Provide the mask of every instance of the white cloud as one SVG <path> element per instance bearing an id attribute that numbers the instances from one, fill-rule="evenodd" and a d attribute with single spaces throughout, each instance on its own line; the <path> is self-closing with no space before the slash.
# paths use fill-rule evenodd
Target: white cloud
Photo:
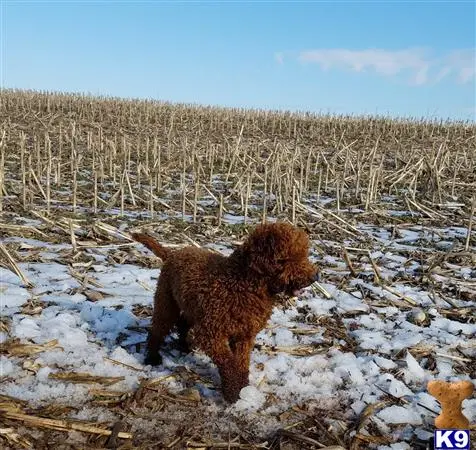
<path id="1" fill-rule="evenodd" d="M 444 68 L 448 74 L 452 73 L 456 75 L 458 83 L 466 83 L 472 81 L 476 76 L 476 70 L 475 49 L 470 49 L 466 50 L 456 50 L 447 55 L 444 61 Z"/>
<path id="2" fill-rule="evenodd" d="M 475 58 L 475 50 L 454 50 L 442 56 L 432 57 L 428 50 L 420 48 L 412 48 L 400 50 L 369 49 L 361 50 L 337 49 L 319 49 L 300 52 L 297 59 L 303 63 L 318 63 L 324 71 L 335 68 L 357 72 L 371 72 L 382 76 L 393 77 L 403 74 L 413 84 L 420 85 L 438 82 L 450 76 L 459 83 L 467 83 L 473 81 L 476 75 Z M 279 62 L 283 62 L 282 54 Z"/>

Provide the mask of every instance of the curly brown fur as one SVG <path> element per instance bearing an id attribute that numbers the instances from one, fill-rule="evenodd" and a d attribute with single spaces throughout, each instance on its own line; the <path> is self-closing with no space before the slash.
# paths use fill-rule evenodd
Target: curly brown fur
<path id="1" fill-rule="evenodd" d="M 276 294 L 283 292 L 288 295 L 311 284 L 317 278 L 317 269 L 308 259 L 309 241 L 305 232 L 287 223 L 259 224 L 243 244 L 227 257 L 194 246 L 173 251 L 162 246 L 149 236 L 142 234 L 133 234 L 133 238 L 146 246 L 164 261 L 155 295 L 151 330 L 149 335 L 146 362 L 150 364 L 161 364 L 159 348 L 174 325 L 178 327 L 181 348 L 186 349 L 188 330 L 193 330 L 193 345 L 208 355 L 218 367 L 222 382 L 223 395 L 228 402 L 237 401 L 241 389 L 248 385 L 250 357 L 256 334 L 264 328 L 271 314 Z"/>

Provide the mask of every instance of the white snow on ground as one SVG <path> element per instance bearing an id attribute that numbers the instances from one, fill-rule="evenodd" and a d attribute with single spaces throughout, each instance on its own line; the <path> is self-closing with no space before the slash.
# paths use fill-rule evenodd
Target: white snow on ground
<path id="1" fill-rule="evenodd" d="M 257 336 L 258 348 L 253 351 L 249 386 L 242 390 L 239 401 L 230 408 L 238 414 L 245 413 L 275 414 L 301 402 L 314 399 L 327 408 L 348 405 L 347 414 L 355 417 L 368 406 L 376 403 L 387 393 L 403 401 L 380 409 L 372 421 L 384 432 L 388 433 L 392 424 L 408 424 L 417 436 L 425 427 L 429 430 L 434 416 L 426 408 L 438 412 L 439 407 L 435 399 L 426 393 L 426 382 L 436 377 L 448 380 L 469 379 L 457 369 L 458 360 L 450 357 L 458 347 L 469 359 L 476 357 L 476 324 L 456 321 L 441 315 L 435 305 L 446 305 L 445 301 L 418 287 L 396 282 L 391 286 L 399 295 L 393 294 L 364 277 L 352 279 L 350 293 L 341 289 L 333 282 L 321 283 L 333 298 L 327 299 L 308 290 L 291 306 L 275 309 L 268 327 Z M 90 287 L 103 293 L 105 297 L 92 302 L 80 291 L 81 283 L 72 276 L 67 266 L 56 262 L 58 248 L 44 243 L 29 243 L 44 248 L 42 263 L 21 263 L 20 268 L 35 287 L 28 290 L 15 275 L 0 267 L 0 313 L 11 319 L 9 336 L 4 332 L 0 332 L 0 342 L 17 337 L 22 342 L 42 344 L 56 339 L 59 346 L 28 357 L 29 365 L 23 358 L 1 355 L 0 360 L 0 392 L 38 404 L 55 401 L 73 405 L 82 405 L 90 396 L 88 385 L 74 384 L 50 378 L 55 372 L 70 371 L 125 378 L 113 387 L 118 390 L 134 390 L 142 377 L 158 378 L 172 373 L 175 367 L 185 365 L 218 384 L 219 376 L 207 357 L 198 353 L 183 355 L 174 350 L 164 350 L 164 365 L 154 369 L 143 365 L 143 353 L 138 353 L 135 344 L 145 341 L 144 327 L 150 320 L 134 316 L 133 306 L 151 304 L 159 271 L 128 264 L 109 264 L 105 257 L 107 250 L 92 252 L 97 262 L 87 274 L 101 287 Z M 386 280 L 404 272 L 411 276 L 419 264 L 392 252 L 405 246 L 424 245 L 429 233 L 420 227 L 402 232 L 400 238 L 390 241 L 385 230 L 365 226 L 365 231 L 372 234 L 386 248 L 372 253 Z M 325 322 L 341 315 L 346 336 L 356 343 L 356 352 L 347 349 L 344 337 L 339 341 L 328 337 Z M 346 267 L 327 256 L 325 277 L 341 276 Z M 32 298 L 45 304 L 37 316 L 22 312 L 22 305 Z M 464 413 L 472 423 L 476 422 L 476 398 L 464 401 Z M 435 373 L 423 367 L 429 357 L 415 358 L 416 352 L 425 350 L 435 355 Z M 197 383 L 201 394 L 219 402 L 220 396 L 213 386 Z M 402 309 L 393 304 L 403 295 L 415 301 L 417 310 Z M 404 441 L 408 436 L 396 436 L 396 443 L 380 449 L 410 449 Z M 418 316 L 418 308 L 424 310 L 429 323 L 419 325 L 410 319 Z M 446 239 L 462 233 L 456 229 L 441 230 L 439 236 Z M 179 377 L 163 381 L 172 389 L 182 388 Z M 452 300 L 459 306 L 475 308 L 476 301 Z M 292 351 L 304 346 L 313 350 L 308 355 L 298 356 Z M 461 276 L 474 282 L 474 273 L 469 268 L 461 271 Z M 371 274 L 371 268 L 364 265 L 360 269 L 363 274 Z M 228 253 L 224 246 L 210 245 L 214 249 Z M 270 395 L 279 401 L 269 403 Z M 125 364 L 114 364 L 111 359 Z"/>

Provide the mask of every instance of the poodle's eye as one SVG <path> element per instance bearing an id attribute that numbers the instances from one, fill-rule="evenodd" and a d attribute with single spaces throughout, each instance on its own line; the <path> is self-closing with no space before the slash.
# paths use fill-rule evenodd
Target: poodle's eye
<path id="1" fill-rule="evenodd" d="M 286 263 L 288 261 L 287 258 L 278 258 L 277 261 L 277 263 L 282 264 Z"/>

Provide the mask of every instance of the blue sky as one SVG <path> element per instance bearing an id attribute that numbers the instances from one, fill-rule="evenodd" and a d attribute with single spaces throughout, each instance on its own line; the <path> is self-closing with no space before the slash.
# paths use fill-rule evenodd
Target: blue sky
<path id="1" fill-rule="evenodd" d="M 3 87 L 82 92 L 127 97 L 144 97 L 179 102 L 273 109 L 284 109 L 351 114 L 386 114 L 402 116 L 475 119 L 475 2 L 451 0 L 446 2 L 429 1 L 267 2 L 139 2 L 53 2 L 1 0 L 1 82 Z"/>

